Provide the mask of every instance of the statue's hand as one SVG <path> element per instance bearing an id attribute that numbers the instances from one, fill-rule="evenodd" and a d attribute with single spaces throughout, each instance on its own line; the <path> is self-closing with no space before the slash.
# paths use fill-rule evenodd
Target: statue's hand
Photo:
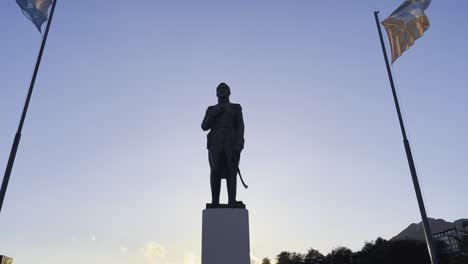
<path id="1" fill-rule="evenodd" d="M 223 105 L 217 105 L 213 108 L 212 115 L 216 117 L 217 116 L 223 113 L 226 109 L 227 108 Z"/>

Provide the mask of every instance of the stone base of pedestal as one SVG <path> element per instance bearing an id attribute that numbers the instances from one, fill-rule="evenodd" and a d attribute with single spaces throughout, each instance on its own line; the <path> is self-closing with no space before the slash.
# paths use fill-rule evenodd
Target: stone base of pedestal
<path id="1" fill-rule="evenodd" d="M 203 211 L 202 236 L 202 264 L 250 264 L 249 222 L 248 209 L 215 208 L 217 209 L 206 209 Z"/>

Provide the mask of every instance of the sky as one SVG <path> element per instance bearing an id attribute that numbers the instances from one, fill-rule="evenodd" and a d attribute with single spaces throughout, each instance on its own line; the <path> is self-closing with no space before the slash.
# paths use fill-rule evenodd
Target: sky
<path id="1" fill-rule="evenodd" d="M 173 1 L 105 1 L 83 0 L 58 2 L 0 221 L 0 253 L 14 257 L 16 263 L 76 264 L 81 263 L 196 264 L 200 259 L 202 210 L 210 199 L 209 174 L 205 134 L 200 127 L 206 108 L 216 103 L 215 88 L 221 81 L 231 85 L 231 101 L 242 104 L 246 129 L 241 169 L 250 189 L 239 189 L 237 198 L 246 202 L 250 217 L 251 254 L 253 259 L 273 258 L 282 250 L 305 252 L 310 246 L 326 254 L 339 245 L 359 250 L 365 242 L 381 237 L 389 239 L 410 224 L 421 220 L 406 159 L 373 14 L 373 10 L 380 10 L 382 20 L 401 4 L 402 0 L 320 1 L 305 0 Z M 465 202 L 468 198 L 468 138 L 467 112 L 468 24 L 466 19 L 467 1 L 463 0 L 433 1 L 427 12 L 432 26 L 421 39 L 393 65 L 400 100 L 429 216 L 450 221 L 468 217 Z M 24 17 L 14 0 L 4 0 L 0 5 L 0 168 L 5 168 L 42 37 L 31 22 Z M 222 202 L 228 199 L 223 185 Z"/>

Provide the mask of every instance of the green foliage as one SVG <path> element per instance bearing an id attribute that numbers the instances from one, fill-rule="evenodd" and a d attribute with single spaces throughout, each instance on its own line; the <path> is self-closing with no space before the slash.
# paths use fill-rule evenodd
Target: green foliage
<path id="1" fill-rule="evenodd" d="M 390 264 L 390 259 L 388 259 L 390 252 L 389 246 L 389 242 L 381 238 L 377 238 L 374 242 L 366 242 L 361 251 L 355 253 L 354 258 L 354 263 L 365 264 L 372 264 L 376 263 L 383 264 Z"/>
<path id="2" fill-rule="evenodd" d="M 366 242 L 360 251 L 353 253 L 349 248 L 343 247 L 339 247 L 332 250 L 329 254 L 325 256 L 317 250 L 311 248 L 304 254 L 284 251 L 276 256 L 277 264 L 426 264 L 430 263 L 429 255 L 426 243 L 422 241 L 408 240 L 388 241 L 382 238 L 378 238 L 374 241 Z M 458 253 L 447 253 L 445 244 L 437 241 L 436 248 L 439 253 L 439 257 L 440 263 L 447 264 L 468 264 L 468 236 L 458 239 L 460 252 Z M 262 264 L 271 264 L 269 259 L 264 259 Z"/>
<path id="3" fill-rule="evenodd" d="M 319 252 L 319 251 L 312 248 L 311 247 L 305 255 L 304 254 L 304 259 L 303 263 L 306 264 L 326 264 L 326 259 L 324 255 Z"/>
<path id="4" fill-rule="evenodd" d="M 291 255 L 291 264 L 303 264 L 304 255 L 299 253 L 293 252 Z"/>
<path id="5" fill-rule="evenodd" d="M 331 253 L 328 254 L 326 258 L 329 263 L 332 264 L 351 264 L 352 262 L 353 257 L 353 253 L 349 248 L 343 247 L 339 247 L 334 249 L 333 249 Z"/>
<path id="6" fill-rule="evenodd" d="M 292 264 L 291 259 L 291 255 L 293 255 L 289 252 L 284 251 L 279 254 L 278 254 L 276 258 L 277 260 L 277 264 Z"/>
<path id="7" fill-rule="evenodd" d="M 271 262 L 269 258 L 265 258 L 262 260 L 262 264 L 271 264 Z"/>
<path id="8" fill-rule="evenodd" d="M 276 257 L 277 259 L 277 264 L 303 264 L 304 259 L 304 255 L 299 253 L 293 252 L 289 252 L 283 251 Z"/>

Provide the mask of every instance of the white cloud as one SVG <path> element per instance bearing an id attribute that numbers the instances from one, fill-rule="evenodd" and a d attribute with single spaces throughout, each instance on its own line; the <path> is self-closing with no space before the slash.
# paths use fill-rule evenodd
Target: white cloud
<path id="1" fill-rule="evenodd" d="M 156 264 L 158 259 L 165 258 L 166 254 L 165 248 L 161 245 L 155 242 L 150 242 L 146 243 L 143 249 L 143 253 L 146 257 L 149 263 L 152 264 Z"/>
<path id="2" fill-rule="evenodd" d="M 252 252 L 250 254 L 251 264 L 261 264 L 261 260 L 254 256 Z"/>
<path id="3" fill-rule="evenodd" d="M 121 245 L 120 247 L 120 251 L 124 253 L 128 252 L 128 247 Z"/>
<path id="4" fill-rule="evenodd" d="M 200 264 L 201 262 L 201 261 L 200 257 L 191 252 L 190 252 L 186 254 L 185 253 L 184 260 L 184 264 Z"/>

